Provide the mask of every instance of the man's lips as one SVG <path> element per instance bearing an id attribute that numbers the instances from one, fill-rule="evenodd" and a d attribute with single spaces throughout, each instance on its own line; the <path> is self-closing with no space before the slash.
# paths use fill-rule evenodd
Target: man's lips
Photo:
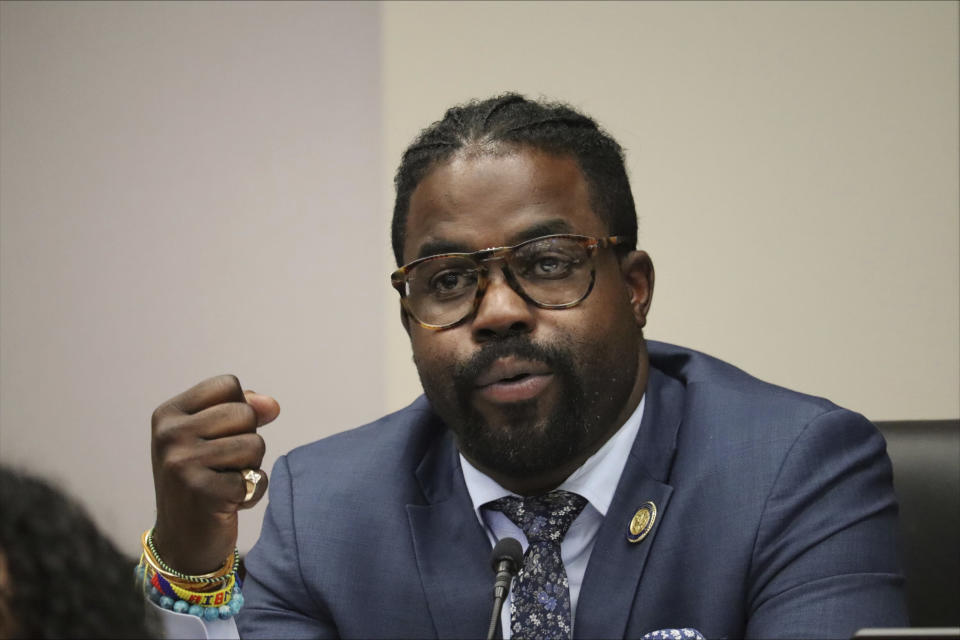
<path id="1" fill-rule="evenodd" d="M 552 380 L 553 376 L 551 368 L 543 362 L 509 357 L 498 359 L 475 380 L 475 387 L 480 396 L 493 403 L 517 402 L 532 399 L 541 393 Z"/>

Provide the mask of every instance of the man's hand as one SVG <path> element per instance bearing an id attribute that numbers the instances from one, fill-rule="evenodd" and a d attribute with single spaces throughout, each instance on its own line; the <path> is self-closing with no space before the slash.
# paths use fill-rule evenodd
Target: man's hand
<path id="1" fill-rule="evenodd" d="M 238 533 L 238 510 L 254 506 L 266 492 L 267 480 L 265 472 L 251 499 L 245 502 L 246 486 L 241 474 L 242 469 L 259 469 L 265 453 L 265 442 L 255 429 L 276 419 L 280 409 L 278 403 L 272 397 L 242 390 L 236 376 L 224 375 L 206 380 L 161 405 L 153 412 L 151 449 L 157 508 L 157 523 L 154 532 L 154 543 L 159 554 L 168 565 L 185 574 L 202 574 L 217 570 L 236 545 Z"/>

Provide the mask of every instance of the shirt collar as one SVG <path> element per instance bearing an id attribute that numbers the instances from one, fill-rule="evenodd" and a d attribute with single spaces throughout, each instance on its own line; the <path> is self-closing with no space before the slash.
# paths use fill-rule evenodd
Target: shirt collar
<path id="1" fill-rule="evenodd" d="M 606 514 L 640 426 L 645 406 L 645 394 L 633 413 L 609 440 L 566 479 L 558 488 L 576 493 L 584 497 L 602 516 Z M 483 524 L 481 507 L 488 502 L 513 494 L 476 468 L 462 454 L 458 454 L 467 489 L 478 518 Z"/>

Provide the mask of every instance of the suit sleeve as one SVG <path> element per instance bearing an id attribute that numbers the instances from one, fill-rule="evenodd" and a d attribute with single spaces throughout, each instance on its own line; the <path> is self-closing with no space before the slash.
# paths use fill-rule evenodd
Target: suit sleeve
<path id="1" fill-rule="evenodd" d="M 746 636 L 760 638 L 849 638 L 862 627 L 908 626 L 903 587 L 897 556 L 896 521 L 898 509 L 893 491 L 891 467 L 882 435 L 868 420 L 851 412 L 839 409 L 820 415 L 806 426 L 788 451 L 766 501 L 754 549 L 747 595 L 749 609 Z"/>
<path id="2" fill-rule="evenodd" d="M 326 607 L 310 594 L 302 575 L 298 542 L 294 525 L 293 494 L 290 471 L 285 456 L 278 459 L 272 470 L 268 504 L 265 514 L 260 537 L 245 561 L 247 575 L 243 587 L 245 605 L 236 619 L 240 637 L 246 640 L 256 638 L 304 638 L 314 639 L 339 637 Z"/>

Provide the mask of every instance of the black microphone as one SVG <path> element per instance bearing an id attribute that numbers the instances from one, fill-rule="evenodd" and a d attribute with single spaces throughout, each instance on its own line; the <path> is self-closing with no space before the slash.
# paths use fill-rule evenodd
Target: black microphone
<path id="1" fill-rule="evenodd" d="M 487 636 L 487 640 L 493 640 L 500 618 L 502 607 L 510 588 L 513 576 L 518 572 L 522 562 L 523 553 L 521 545 L 517 540 L 511 537 L 498 540 L 491 554 L 491 566 L 496 575 L 494 587 L 494 604 Z"/>

